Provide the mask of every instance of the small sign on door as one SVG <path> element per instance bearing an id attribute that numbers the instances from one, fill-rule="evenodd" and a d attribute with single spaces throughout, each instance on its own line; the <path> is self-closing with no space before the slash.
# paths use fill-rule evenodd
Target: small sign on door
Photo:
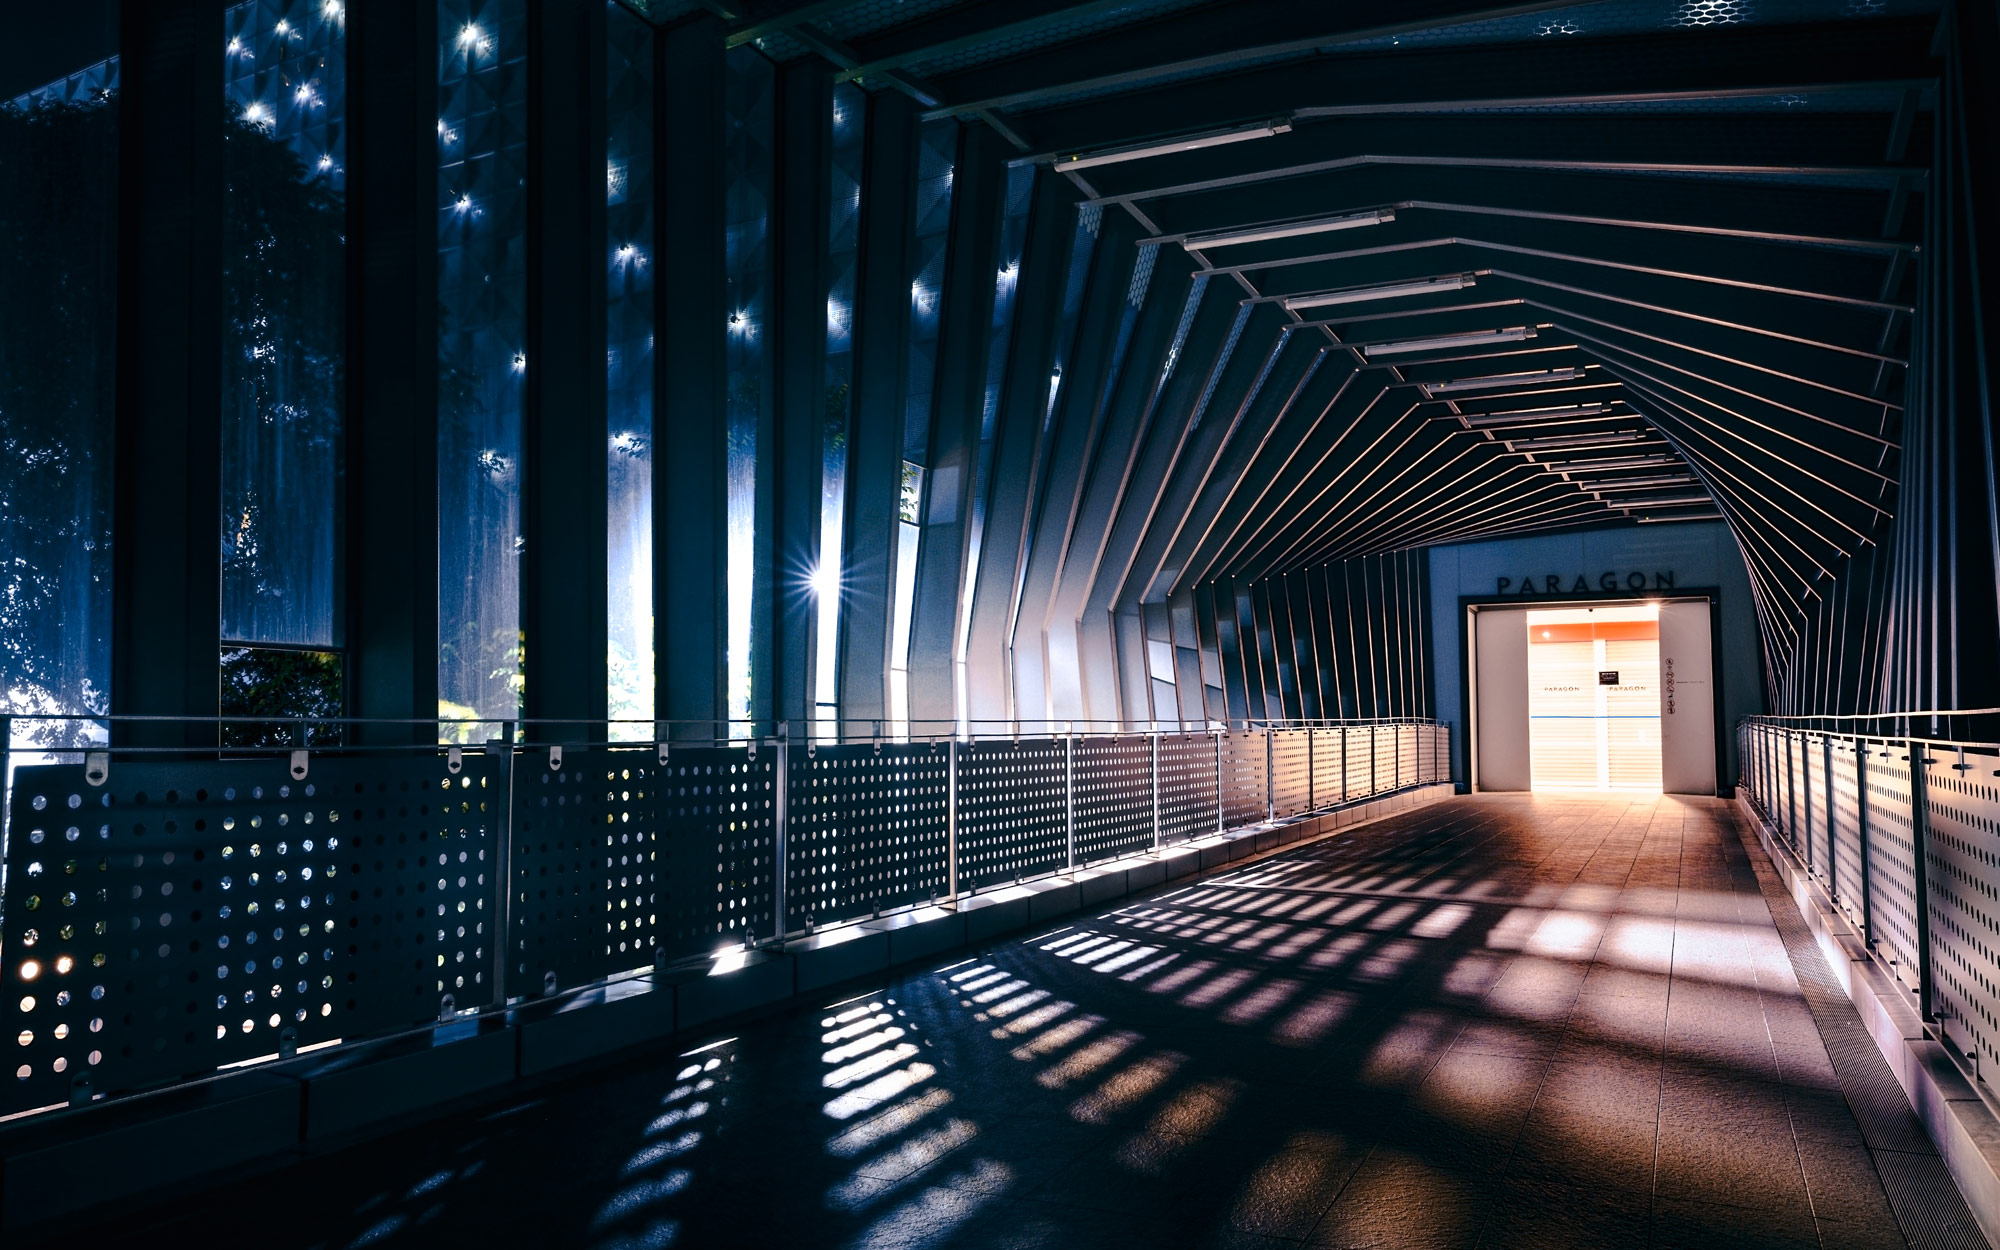
<path id="1" fill-rule="evenodd" d="M 1598 684 L 1602 686 L 1615 686 L 1620 684 L 1620 675 L 1618 670 L 1599 670 L 1598 675 Z"/>

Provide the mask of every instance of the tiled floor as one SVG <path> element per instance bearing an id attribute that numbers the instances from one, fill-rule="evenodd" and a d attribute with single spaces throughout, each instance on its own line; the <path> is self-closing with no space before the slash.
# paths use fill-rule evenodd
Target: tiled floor
<path id="1" fill-rule="evenodd" d="M 459 1244 L 582 1246 L 1436 1246 L 1983 1246 L 1907 1107 L 1881 1095 L 1889 1076 L 1795 921 L 1775 922 L 1728 805 L 1714 799 L 1520 796 L 1465 799 L 1416 810 L 1220 878 L 1166 893 L 808 1013 L 765 1022 L 682 1057 L 645 1062 L 210 1193 L 101 1234 L 279 1246 Z"/>

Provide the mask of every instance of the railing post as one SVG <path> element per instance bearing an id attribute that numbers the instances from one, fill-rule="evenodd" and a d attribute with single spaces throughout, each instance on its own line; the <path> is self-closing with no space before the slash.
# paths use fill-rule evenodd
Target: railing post
<path id="1" fill-rule="evenodd" d="M 1869 848 L 1869 825 L 1867 795 L 1867 769 L 1868 745 L 1864 739 L 1856 739 L 1856 766 L 1855 770 L 1857 842 L 1861 888 L 1861 928 L 1864 945 L 1872 948 L 1875 941 Z"/>
<path id="2" fill-rule="evenodd" d="M 1266 821 L 1275 820 L 1275 790 L 1274 745 L 1273 731 L 1268 722 L 1263 729 L 1266 760 Z"/>
<path id="3" fill-rule="evenodd" d="M 1226 828 L 1226 795 L 1223 768 L 1223 742 L 1229 731 L 1225 720 L 1223 729 L 1214 735 L 1216 791 L 1217 797 L 1217 815 L 1216 830 L 1219 834 Z"/>
<path id="4" fill-rule="evenodd" d="M 1067 871 L 1074 872 L 1076 866 L 1075 847 L 1075 736 L 1073 730 L 1065 733 L 1065 793 L 1066 857 Z"/>
<path id="5" fill-rule="evenodd" d="M 514 761 L 515 724 L 501 721 L 498 736 L 486 743 L 487 754 L 498 753 L 504 764 L 504 774 L 499 780 L 499 810 L 496 814 L 493 842 L 494 850 L 494 874 L 498 889 L 494 914 L 495 932 L 492 936 L 493 976 L 492 998 L 495 1005 L 504 1006 L 509 1000 L 509 972 L 515 940 L 512 925 L 513 905 L 516 889 L 512 876 Z"/>
<path id="6" fill-rule="evenodd" d="M 947 840 L 948 897 L 955 902 L 959 893 L 958 781 L 960 740 L 955 732 L 949 742 L 946 828 Z"/>
<path id="7" fill-rule="evenodd" d="M 1344 804 L 1348 797 L 1348 741 L 1351 733 L 1347 726 L 1343 726 L 1340 730 L 1340 797 Z"/>
<path id="8" fill-rule="evenodd" d="M 1161 843 L 1161 801 L 1160 734 L 1156 732 L 1151 737 L 1152 824 L 1153 838 L 1153 849 L 1157 852 Z"/>
<path id="9" fill-rule="evenodd" d="M 1926 744 L 1914 739 L 1907 739 L 1911 797 L 1913 860 L 1916 921 L 1919 1008 L 1921 1017 L 1926 1020 L 1934 1019 L 1932 996 L 1933 988 L 1928 891 L 1927 849 L 1929 828 L 1927 793 L 1924 768 Z"/>
<path id="10" fill-rule="evenodd" d="M 1834 818 L 1833 737 L 1829 734 L 1822 739 L 1823 752 L 1824 808 L 1828 833 L 1827 864 L 1826 875 L 1829 898 L 1839 902 L 1837 827 Z"/>
<path id="11" fill-rule="evenodd" d="M 1797 810 L 1792 761 L 1794 735 L 1788 731 L 1784 735 L 1783 783 L 1785 798 L 1784 802 L 1785 814 L 1784 831 L 1796 854 L 1797 848 Z"/>
<path id="12" fill-rule="evenodd" d="M 781 947 L 786 932 L 787 880 L 789 869 L 789 759 L 790 755 L 789 722 L 780 720 L 774 750 L 774 848 L 773 869 L 774 891 L 774 936 Z"/>

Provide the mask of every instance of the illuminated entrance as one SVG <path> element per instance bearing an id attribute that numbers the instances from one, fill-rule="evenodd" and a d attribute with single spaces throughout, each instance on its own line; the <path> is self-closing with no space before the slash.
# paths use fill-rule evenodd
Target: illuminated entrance
<path id="1" fill-rule="evenodd" d="M 1662 784 L 1659 605 L 1642 605 L 1536 610 L 1527 611 L 1529 748 L 1532 789 L 1659 790 Z"/>

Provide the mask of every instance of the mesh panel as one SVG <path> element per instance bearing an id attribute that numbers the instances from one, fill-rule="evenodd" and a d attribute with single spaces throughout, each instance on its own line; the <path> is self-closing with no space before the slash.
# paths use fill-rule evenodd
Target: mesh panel
<path id="1" fill-rule="evenodd" d="M 1065 747 L 1059 739 L 1025 739 L 1018 742 L 978 741 L 959 748 L 957 799 L 961 888 L 976 888 L 1060 869 L 1065 865 L 1067 849 L 1066 779 Z"/>
<path id="2" fill-rule="evenodd" d="M 796 932 L 807 924 L 824 925 L 868 915 L 879 909 L 929 901 L 949 888 L 948 814 L 950 751 L 944 744 L 884 744 L 831 745 L 789 752 L 787 930 Z"/>
<path id="3" fill-rule="evenodd" d="M 1338 728 L 1315 730 L 1312 741 L 1312 759 L 1314 786 L 1314 802 L 1320 808 L 1341 802 L 1344 794 L 1344 784 L 1342 748 L 1345 731 Z"/>
<path id="4" fill-rule="evenodd" d="M 1073 779 L 1075 858 L 1080 865 L 1133 853 L 1153 846 L 1153 799 L 1152 744 L 1148 737 L 1081 738 L 1075 739 Z"/>
<path id="5" fill-rule="evenodd" d="M 1413 784 L 1420 780 L 1419 768 L 1418 727 L 1413 725 L 1396 726 L 1399 765 L 1398 784 L 1404 786 Z"/>
<path id="6" fill-rule="evenodd" d="M 1374 756 L 1372 793 L 1384 793 L 1394 788 L 1397 765 L 1395 727 L 1376 726 L 1371 728 Z"/>
<path id="7" fill-rule="evenodd" d="M 1879 740 L 1867 742 L 1865 802 L 1868 822 L 1868 865 L 1870 902 L 1874 928 L 1870 935 L 1880 953 L 1892 963 L 1900 979 L 1914 988 L 1918 983 L 1914 840 L 1907 748 L 1897 743 Z"/>
<path id="8" fill-rule="evenodd" d="M 1222 801 L 1224 826 L 1230 828 L 1262 821 L 1268 816 L 1266 735 L 1256 730 L 1226 734 L 1222 741 Z"/>
<path id="9" fill-rule="evenodd" d="M 1828 880 L 1832 865 L 1831 852 L 1833 833 L 1828 801 L 1828 776 L 1826 766 L 1826 739 L 1823 735 L 1809 734 L 1802 741 L 1807 806 L 1810 812 L 1809 839 L 1809 857 L 1812 874 L 1824 882 Z"/>
<path id="10" fill-rule="evenodd" d="M 461 1008 L 492 1001 L 490 942 L 497 890 L 492 873 L 493 830 L 505 822 L 505 758 L 474 751 L 454 773 L 442 753 L 411 759 L 312 757 L 308 778 L 295 781 L 281 760 L 114 764 L 103 787 L 91 788 L 80 765 L 28 766 L 16 771 L 7 851 L 9 928 L 1 979 L 16 1027 L 15 1074 L 3 1104 L 13 1111 L 65 1100 L 73 1077 L 86 1073 L 98 1091 L 142 1086 L 277 1051 L 286 1029 L 303 1045 L 436 1019 L 446 994 Z"/>
<path id="11" fill-rule="evenodd" d="M 1278 730 L 1271 733 L 1272 799 L 1275 815 L 1282 817 L 1308 811 L 1312 805 L 1312 784 L 1313 780 L 1310 735 L 1307 730 Z"/>
<path id="12" fill-rule="evenodd" d="M 1159 741 L 1160 793 L 1160 845 L 1169 845 L 1217 831 L 1219 815 L 1217 785 L 1217 738 L 1207 735 L 1163 735 Z"/>
<path id="13" fill-rule="evenodd" d="M 2000 789 L 1994 784 L 2000 770 L 1992 752 L 1929 747 L 1924 760 L 1926 903 L 1930 930 L 1934 1012 L 1952 1041 L 1983 1063 L 2000 1062 L 2000 988 L 1992 978 L 1996 955 L 2000 953 Z"/>
<path id="14" fill-rule="evenodd" d="M 1373 792 L 1374 760 L 1374 732 L 1372 728 L 1359 727 L 1344 729 L 1346 761 L 1346 796 L 1350 798 L 1363 797 Z"/>
<path id="15" fill-rule="evenodd" d="M 1854 924 L 1862 924 L 1861 806 L 1857 778 L 1857 745 L 1850 739 L 1835 739 L 1832 745 L 1832 801 L 1829 821 L 1834 831 L 1832 842 L 1834 898 L 1837 904 Z"/>
<path id="16" fill-rule="evenodd" d="M 670 890 L 669 858 L 660 838 L 656 808 L 660 767 L 655 749 L 596 749 L 565 751 L 557 768 L 547 750 L 525 750 L 517 755 L 513 785 L 515 816 L 510 869 L 513 877 L 508 996 L 531 993 L 550 985 L 560 988 L 583 984 L 652 963 Z"/>

